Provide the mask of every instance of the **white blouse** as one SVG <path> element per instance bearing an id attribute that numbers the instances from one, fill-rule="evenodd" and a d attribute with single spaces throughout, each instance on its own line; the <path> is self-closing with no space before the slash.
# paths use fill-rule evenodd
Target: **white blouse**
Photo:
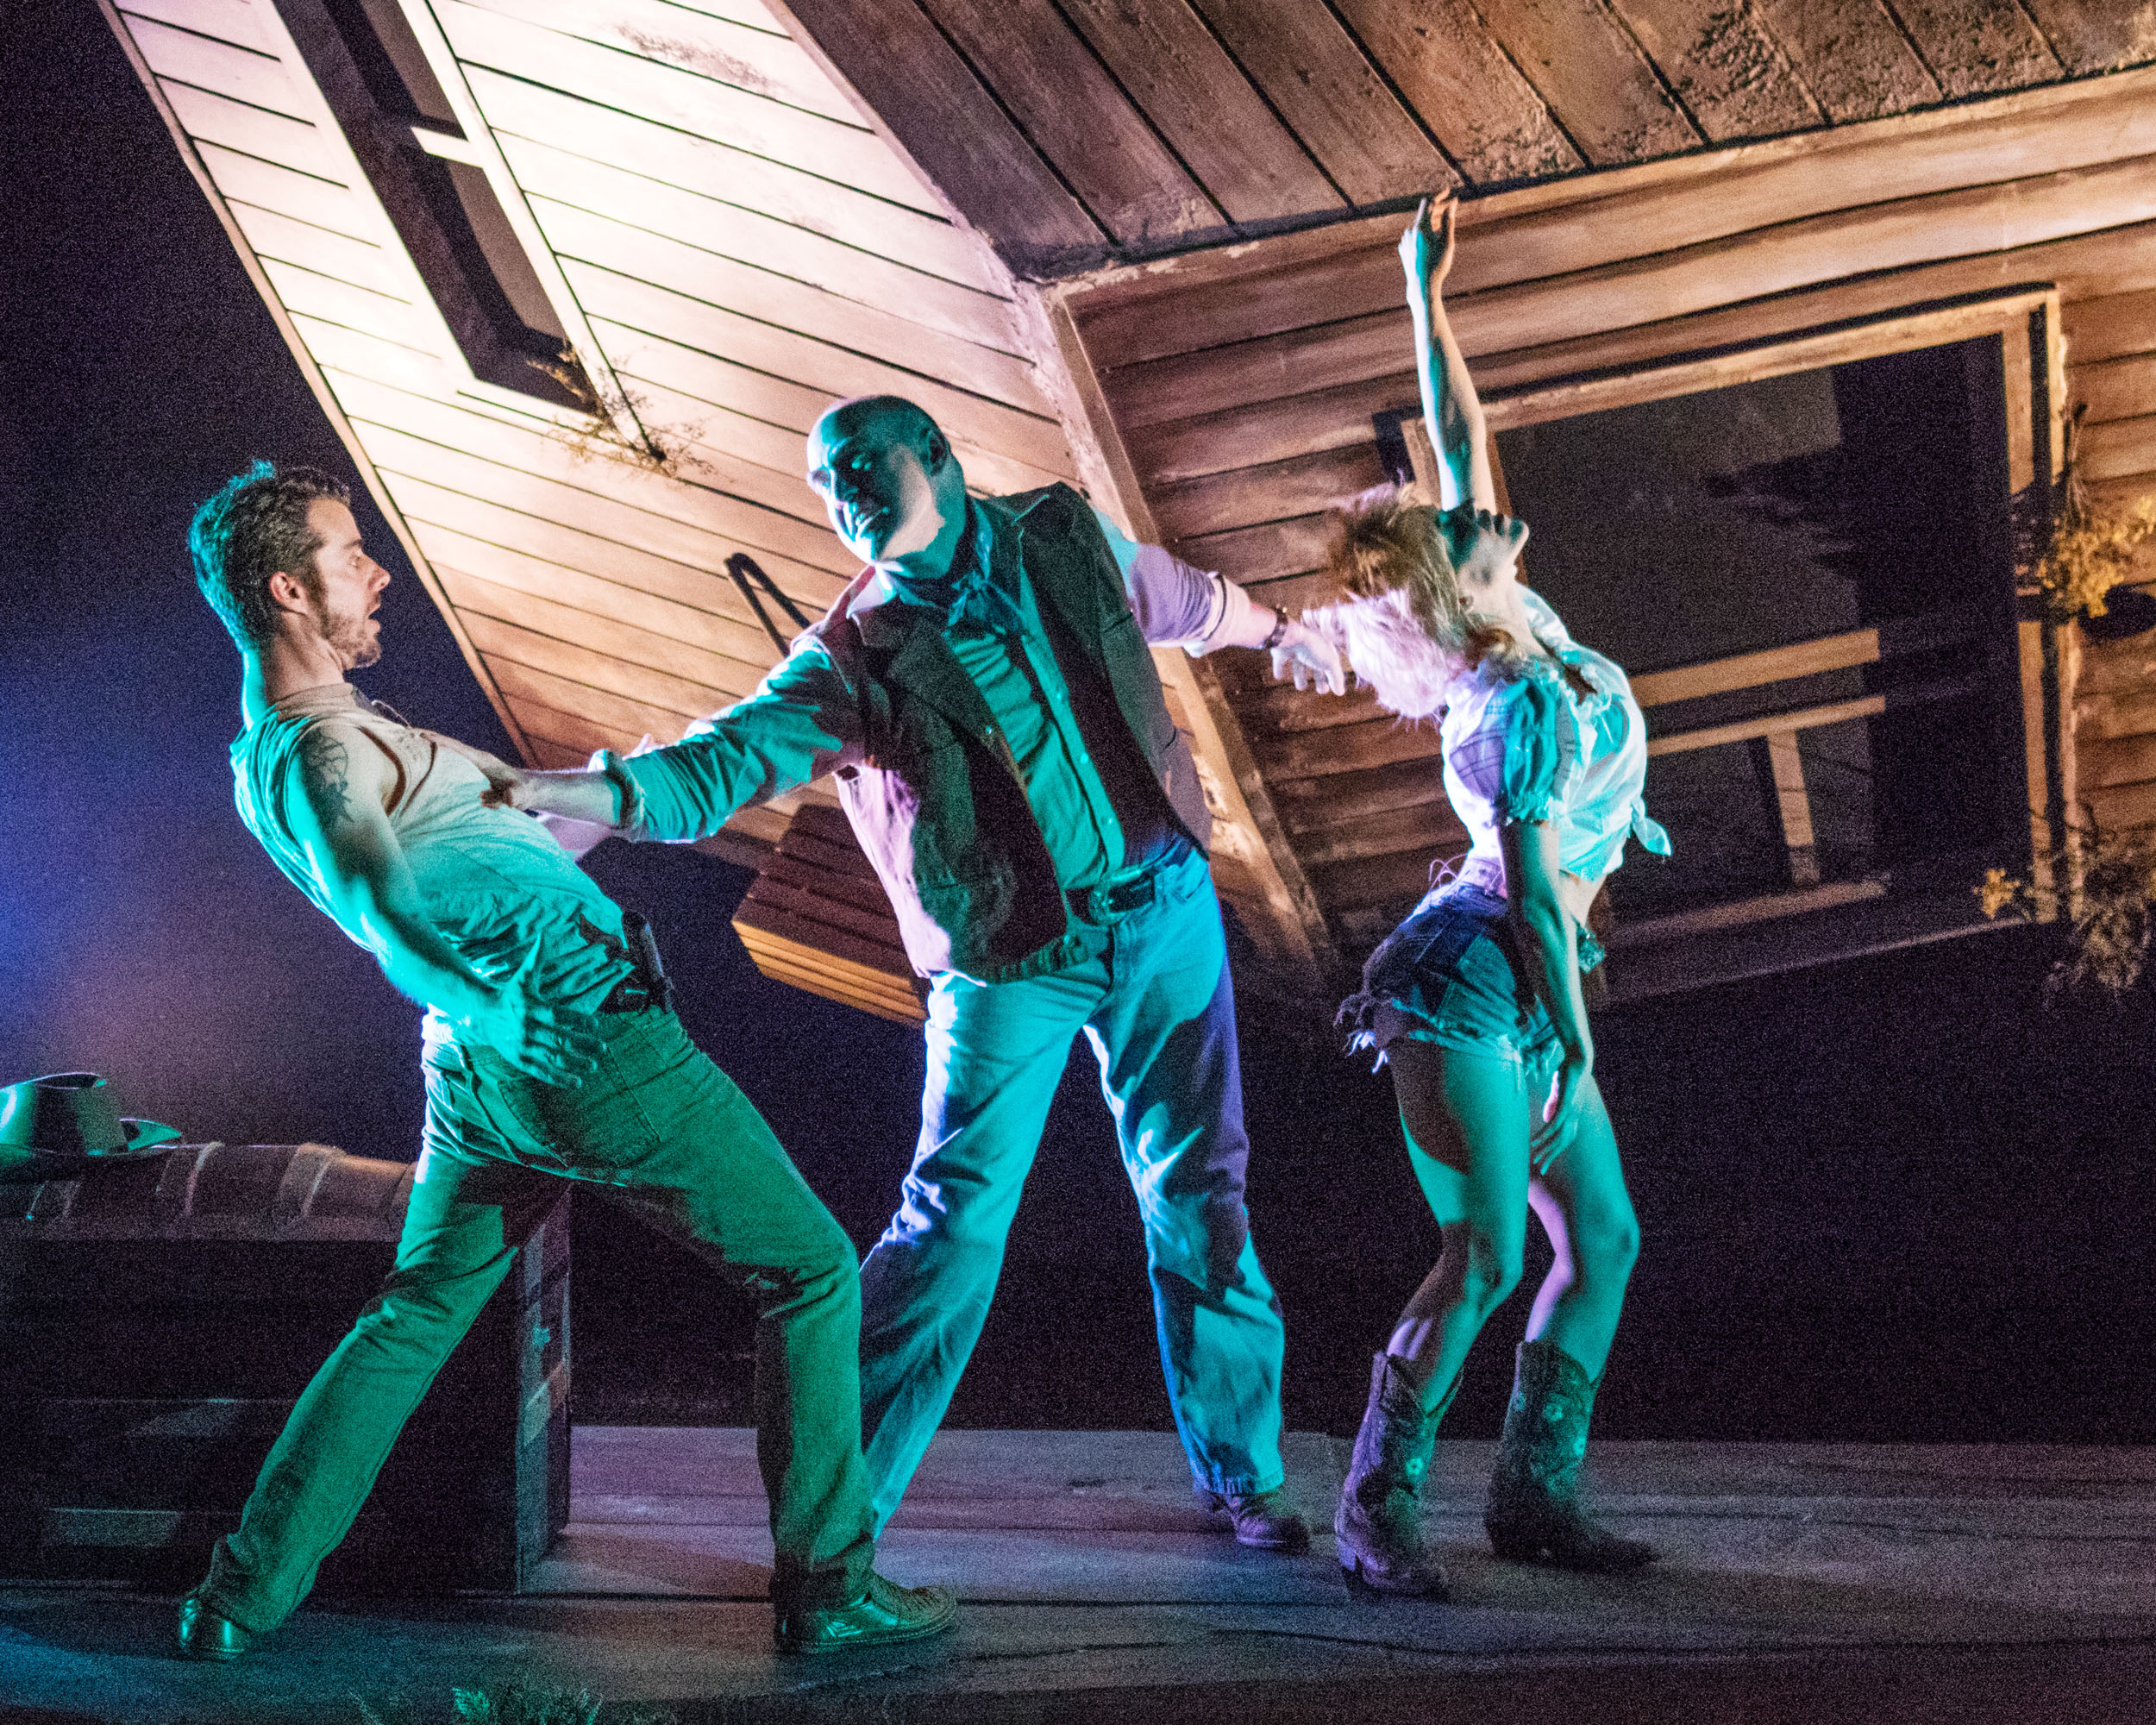
<path id="1" fill-rule="evenodd" d="M 1489 660 L 1456 678 L 1448 688 L 1440 735 L 1445 788 L 1473 843 L 1457 878 L 1501 896 L 1507 890 L 1498 828 L 1507 821 L 1555 821 L 1564 870 L 1595 882 L 1620 865 L 1627 835 L 1657 855 L 1670 854 L 1668 833 L 1646 814 L 1642 794 L 1647 758 L 1645 719 L 1623 670 L 1608 657 L 1576 643 L 1545 601 L 1524 586 L 1520 591 L 1539 643 L 1558 662 L 1575 669 L 1593 693 L 1583 697 L 1550 660 L 1534 660 L 1514 670 Z"/>

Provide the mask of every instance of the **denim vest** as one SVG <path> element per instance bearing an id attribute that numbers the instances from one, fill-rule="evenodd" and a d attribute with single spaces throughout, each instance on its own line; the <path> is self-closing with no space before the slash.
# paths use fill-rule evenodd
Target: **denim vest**
<path id="1" fill-rule="evenodd" d="M 890 896 L 910 960 L 924 975 L 949 969 L 983 982 L 1006 980 L 1052 969 L 1075 954 L 1075 925 L 1004 737 L 980 693 L 944 642 L 937 613 L 894 602 L 853 611 L 874 576 L 866 571 L 812 631 L 858 696 L 866 752 L 858 763 L 837 769 L 838 793 L 858 839 Z M 1211 820 L 1188 742 L 1169 718 L 1157 671 L 1126 594 L 1119 566 L 1086 501 L 1061 484 L 1009 498 L 974 499 L 981 560 L 1016 555 L 1041 605 L 1055 610 L 1084 657 L 1067 674 L 1100 676 L 1180 827 L 1201 850 L 1209 844 Z"/>

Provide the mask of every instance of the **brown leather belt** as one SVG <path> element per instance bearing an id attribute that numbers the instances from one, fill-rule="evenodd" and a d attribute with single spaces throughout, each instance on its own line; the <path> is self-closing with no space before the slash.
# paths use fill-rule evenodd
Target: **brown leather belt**
<path id="1" fill-rule="evenodd" d="M 1092 925 L 1110 922 L 1152 903 L 1158 895 L 1162 877 L 1191 854 L 1188 842 L 1180 842 L 1131 874 L 1116 876 L 1090 887 L 1065 889 L 1065 897 L 1073 915 Z"/>

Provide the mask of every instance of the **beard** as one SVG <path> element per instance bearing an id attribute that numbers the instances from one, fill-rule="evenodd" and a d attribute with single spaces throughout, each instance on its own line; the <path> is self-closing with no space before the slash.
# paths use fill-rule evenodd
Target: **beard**
<path id="1" fill-rule="evenodd" d="M 321 637 L 348 668 L 361 668 L 374 664 L 381 656 L 379 628 L 367 615 L 339 615 L 329 612 L 320 593 L 312 595 L 312 611 Z"/>

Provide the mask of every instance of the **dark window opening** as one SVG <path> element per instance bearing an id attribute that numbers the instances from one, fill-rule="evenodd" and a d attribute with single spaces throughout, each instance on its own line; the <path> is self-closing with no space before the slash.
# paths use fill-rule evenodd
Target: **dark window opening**
<path id="1" fill-rule="evenodd" d="M 561 406 L 599 411 L 599 393 L 577 361 L 530 258 L 483 169 L 429 153 L 414 129 L 461 140 L 452 109 L 397 0 L 277 0 L 281 13 L 475 378 Z"/>
<path id="2" fill-rule="evenodd" d="M 1649 810 L 1671 831 L 1676 854 L 1664 864 L 1635 853 L 1609 882 L 1620 925 L 1670 919 L 1701 927 L 1865 894 L 1966 893 L 1984 866 L 2026 864 L 2029 834 L 2009 508 L 2002 342 L 1992 336 L 1522 427 L 1497 439 L 1512 507 L 1533 527 L 1524 569 L 1581 641 L 1616 658 L 1639 687 L 1655 747 L 1646 782 Z"/>
<path id="3" fill-rule="evenodd" d="M 396 0 L 322 0 L 323 7 L 335 27 L 379 111 L 387 116 L 426 122 L 452 135 L 462 136 L 452 106 Z"/>

